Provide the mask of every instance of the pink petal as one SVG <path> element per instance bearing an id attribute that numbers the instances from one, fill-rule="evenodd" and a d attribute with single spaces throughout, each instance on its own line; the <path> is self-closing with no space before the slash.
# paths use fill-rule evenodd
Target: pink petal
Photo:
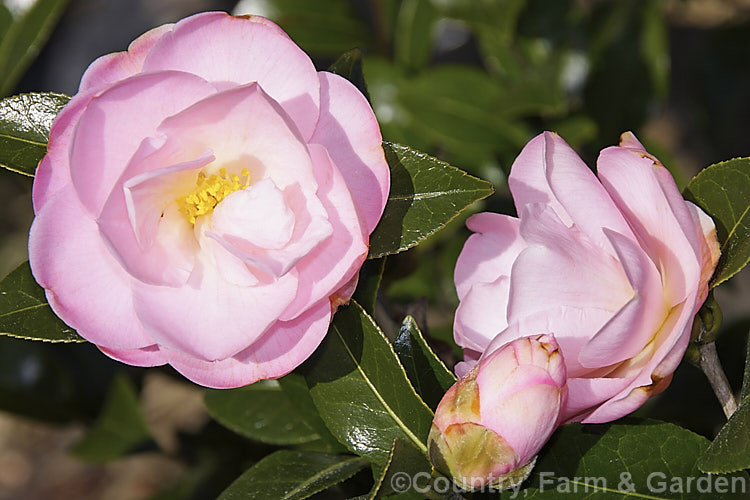
<path id="1" fill-rule="evenodd" d="M 211 230 L 221 234 L 228 234 L 240 238 L 261 249 L 272 250 L 283 248 L 289 241 L 292 236 L 295 224 L 295 215 L 286 204 L 283 194 L 273 183 L 270 179 L 263 179 L 250 187 L 231 194 L 216 206 L 211 217 Z"/>
<path id="2" fill-rule="evenodd" d="M 658 331 L 667 315 L 668 310 L 663 298 L 661 277 L 649 258 L 637 244 L 625 236 L 606 230 L 612 244 L 627 275 L 634 292 L 633 298 L 604 325 L 583 347 L 578 356 L 578 360 L 584 367 L 595 368 L 607 366 L 638 355 Z"/>
<path id="3" fill-rule="evenodd" d="M 496 335 L 502 332 L 507 326 L 506 314 L 503 308 L 508 302 L 510 282 L 510 278 L 506 276 L 500 276 L 492 283 L 475 283 L 464 296 L 460 302 L 455 314 L 454 327 L 454 335 L 456 343 L 460 346 L 478 351 L 483 351 Z"/>
<path id="4" fill-rule="evenodd" d="M 154 344 L 154 340 L 144 330 L 134 312 L 130 290 L 131 278 L 120 266 L 101 240 L 97 226 L 77 200 L 73 187 L 69 184 L 46 202 L 33 222 L 30 234 L 29 249 L 30 261 L 35 278 L 47 291 L 47 297 L 55 313 L 87 340 L 101 346 L 113 349 L 135 349 Z"/>
<path id="5" fill-rule="evenodd" d="M 69 155 L 70 142 L 78 120 L 93 96 L 93 92 L 86 92 L 75 95 L 58 114 L 53 122 L 47 147 L 47 153 L 37 168 L 32 189 L 32 197 L 35 213 L 39 212 L 46 201 L 58 191 L 69 184 L 71 180 L 70 174 Z"/>
<path id="6" fill-rule="evenodd" d="M 598 309 L 614 313 L 632 298 L 633 291 L 619 263 L 588 241 L 585 235 L 574 226 L 567 228 L 552 209 L 540 204 L 524 205 L 521 217 L 520 235 L 530 244 L 516 259 L 511 277 L 508 319 L 509 324 L 536 312 L 562 307 Z M 561 333 L 553 328 L 547 332 L 554 334 L 560 340 Z M 543 332 L 528 332 L 524 335 L 529 335 Z M 567 361 L 572 357 L 564 353 Z"/>
<path id="7" fill-rule="evenodd" d="M 327 301 L 322 301 L 293 320 L 287 322 L 279 321 L 272 325 L 264 335 L 243 351 L 231 358 L 217 361 L 205 361 L 172 351 L 165 352 L 171 365 L 189 379 L 201 385 L 217 388 L 227 388 L 243 386 L 263 379 L 278 378 L 290 372 L 311 355 L 318 346 L 327 332 L 332 312 Z"/>
<path id="8" fill-rule="evenodd" d="M 590 376 L 592 370 L 582 367 L 578 360 L 578 354 L 582 349 L 586 342 L 610 320 L 613 313 L 603 309 L 556 306 L 523 317 L 515 321 L 493 339 L 485 348 L 482 358 L 486 357 L 505 344 L 516 339 L 527 336 L 545 333 L 553 333 L 565 361 L 568 377 Z"/>
<path id="9" fill-rule="evenodd" d="M 562 403 L 562 392 L 551 380 L 547 383 L 538 383 L 526 387 L 497 401 L 480 402 L 482 422 L 499 434 L 507 441 L 522 460 L 529 460 L 536 455 L 555 429 L 557 424 Z M 532 367 L 523 367 L 527 370 L 536 369 L 542 373 L 542 368 Z"/>
<path id="10" fill-rule="evenodd" d="M 655 166 L 652 159 L 641 156 L 627 149 L 618 147 L 611 147 L 602 151 L 598 160 L 599 174 L 603 184 L 632 227 L 640 244 L 661 272 L 666 298 L 669 306 L 682 302 L 690 291 L 700 281 L 700 268 L 693 245 L 688 238 L 679 220 L 687 217 L 692 225 L 692 217 L 688 214 L 676 215 L 673 206 L 677 206 L 674 200 L 670 201 L 665 193 L 658 173 L 663 167 Z M 683 202 L 682 207 L 687 209 Z"/>
<path id="11" fill-rule="evenodd" d="M 567 379 L 568 393 L 567 404 L 561 414 L 561 421 L 565 423 L 585 421 L 590 422 L 587 418 L 590 414 L 592 409 L 594 409 L 617 394 L 630 385 L 631 380 L 627 378 L 569 378 Z"/>
<path id="12" fill-rule="evenodd" d="M 696 227 L 696 231 L 699 236 L 699 260 L 701 268 L 701 275 L 699 288 L 702 292 L 699 294 L 697 307 L 702 304 L 705 299 L 708 290 L 707 286 L 714 272 L 720 256 L 721 250 L 717 238 L 715 225 L 712 219 L 699 208 L 690 202 L 686 202 Z"/>
<path id="13" fill-rule="evenodd" d="M 170 70 L 185 71 L 221 85 L 225 88 L 257 82 L 288 114 L 304 138 L 310 139 L 318 119 L 320 95 L 318 81 L 314 66 L 308 56 L 293 42 L 268 21 L 257 17 L 235 17 L 219 12 L 207 12 L 188 17 L 177 23 L 171 32 L 164 35 L 152 48 L 143 66 L 143 72 Z"/>
<path id="14" fill-rule="evenodd" d="M 164 150 L 178 151 L 185 156 L 184 160 L 193 159 L 210 148 L 216 159 L 211 170 L 206 171 L 206 176 L 215 173 L 223 166 L 230 173 L 240 173 L 243 168 L 248 170 L 251 184 L 268 176 L 280 190 L 298 184 L 313 192 L 317 187 L 309 154 L 303 139 L 299 136 L 284 110 L 257 84 L 253 83 L 214 94 L 168 118 L 159 127 L 158 132 L 168 138 Z"/>
<path id="15" fill-rule="evenodd" d="M 127 51 L 108 54 L 97 59 L 88 67 L 81 80 L 79 87 L 79 93 L 89 90 L 96 90 L 115 83 L 141 72 L 146 57 L 153 46 L 162 36 L 172 30 L 174 24 L 166 24 L 150 30 L 139 37 L 130 44 Z"/>
<path id="16" fill-rule="evenodd" d="M 622 378 L 629 381 L 628 385 L 616 394 L 609 398 L 587 418 L 585 422 L 603 422 L 624 416 L 638 408 L 649 397 L 663 390 L 671 379 L 672 374 L 679 364 L 689 343 L 692 324 L 692 318 L 695 313 L 692 307 L 695 295 L 691 294 L 685 302 L 672 309 L 661 327 L 655 334 L 653 342 L 642 354 L 624 363 L 608 376 Z"/>
<path id="17" fill-rule="evenodd" d="M 210 262 L 199 262 L 185 286 L 176 288 L 135 283 L 133 287 L 134 304 L 137 315 L 156 342 L 172 351 L 180 351 L 189 356 L 209 361 L 221 360 L 232 356 L 254 342 L 271 326 L 295 296 L 298 280 L 291 272 L 273 282 L 249 287 L 227 282 Z"/>
<path id="18" fill-rule="evenodd" d="M 179 213 L 173 200 L 164 199 L 176 183 L 174 177 L 188 173 L 193 179 L 197 176 L 194 172 L 210 162 L 214 158 L 209 152 L 194 160 L 138 175 L 117 186 L 108 199 L 97 222 L 105 241 L 124 268 L 138 280 L 152 284 L 172 286 L 180 286 L 185 283 L 193 270 L 197 248 L 192 225 Z"/>
<path id="19" fill-rule="evenodd" d="M 368 251 L 367 237 L 356 213 L 352 196 L 340 171 L 332 162 L 325 149 L 313 143 L 310 147 L 317 180 L 319 187 L 317 196 L 327 213 L 327 220 L 332 228 L 332 235 L 313 249 L 296 267 L 299 274 L 299 285 L 297 296 L 280 318 L 284 320 L 294 318 L 306 309 L 309 305 L 332 295 L 355 276 L 365 259 Z M 338 297 L 349 299 L 351 292 L 345 297 Z"/>
<path id="20" fill-rule="evenodd" d="M 586 235 L 591 242 L 612 253 L 609 242 L 602 232 L 602 228 L 608 228 L 625 235 L 631 234 L 627 224 L 596 177 L 566 142 L 556 134 L 545 132 L 530 141 L 512 165 L 509 183 L 517 209 L 520 214 L 525 204 L 544 203 L 550 206 L 567 227 L 573 224 Z"/>
<path id="21" fill-rule="evenodd" d="M 379 221 L 387 200 L 390 186 L 390 171 L 385 159 L 382 147 L 382 139 L 376 118 L 366 99 L 352 84 L 335 74 L 320 71 L 320 118 L 310 142 L 323 145 L 328 151 L 332 161 L 340 170 L 356 203 L 358 213 L 368 234 L 372 232 Z"/>
<path id="22" fill-rule="evenodd" d="M 247 190 L 230 195 L 217 207 L 218 217 L 215 223 L 212 218 L 212 229 L 207 235 L 221 243 L 225 248 L 250 265 L 272 276 L 282 276 L 295 266 L 323 241 L 330 237 L 332 230 L 324 208 L 315 196 L 302 190 L 298 185 L 288 186 L 281 194 L 273 185 L 271 179 L 266 179 Z M 263 226 L 249 227 L 241 227 L 243 223 L 233 224 L 227 221 L 245 208 L 237 210 L 229 208 L 225 211 L 219 209 L 228 201 L 231 207 L 241 200 L 249 201 L 257 185 L 271 186 L 279 199 L 274 203 L 267 197 L 254 200 L 255 208 L 246 207 L 247 211 L 254 212 L 263 215 L 257 222 Z M 270 243 L 273 234 L 278 234 L 284 225 L 288 225 L 290 234 L 285 235 L 286 241 L 278 244 L 280 248 L 266 248 L 260 244 L 264 238 Z M 283 203 L 288 217 L 282 216 L 282 209 L 272 207 Z M 268 237 L 250 234 L 254 231 Z"/>
<path id="23" fill-rule="evenodd" d="M 151 345 L 140 349 L 122 350 L 118 350 L 106 348 L 99 346 L 100 350 L 108 356 L 116 360 L 133 366 L 150 367 L 163 365 L 168 362 L 166 357 L 158 345 Z"/>
<path id="24" fill-rule="evenodd" d="M 70 151 L 71 178 L 83 204 L 93 216 L 97 217 L 115 185 L 143 140 L 156 135 L 157 126 L 167 117 L 181 110 L 200 99 L 215 92 L 212 86 L 198 77 L 183 73 L 163 72 L 136 76 L 119 82 L 91 100 L 77 124 Z"/>
<path id="25" fill-rule="evenodd" d="M 479 282 L 488 283 L 494 282 L 499 276 L 510 276 L 511 267 L 521 251 L 526 247 L 526 243 L 519 234 L 519 220 L 510 216 L 486 212 L 473 215 L 466 220 L 467 227 L 476 233 L 468 238 L 458 258 L 454 273 L 454 278 L 459 299 L 462 300 L 474 284 Z M 504 309 L 503 305 L 497 304 L 499 308 Z"/>

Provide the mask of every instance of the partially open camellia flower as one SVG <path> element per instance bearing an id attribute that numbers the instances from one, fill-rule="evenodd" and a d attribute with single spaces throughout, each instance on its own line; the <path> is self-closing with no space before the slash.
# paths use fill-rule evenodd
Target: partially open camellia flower
<path id="1" fill-rule="evenodd" d="M 170 364 L 193 381 L 211 387 L 233 387 L 286 374 L 308 357 L 325 336 L 333 310 L 352 295 L 359 269 L 368 251 L 368 240 L 383 211 L 389 188 L 389 174 L 375 117 L 362 93 L 340 76 L 315 70 L 311 61 L 278 26 L 261 17 L 234 17 L 219 12 L 199 14 L 152 30 L 134 41 L 127 52 L 110 54 L 95 61 L 84 74 L 78 93 L 55 119 L 46 154 L 38 169 L 32 192 L 36 217 L 31 230 L 29 249 L 33 275 L 46 290 L 52 309 L 81 335 L 112 357 L 135 366 Z"/>
<path id="2" fill-rule="evenodd" d="M 466 224 L 475 232 L 466 242 L 455 268 L 455 280 L 460 302 L 453 329 L 457 343 L 465 348 L 465 362 L 456 369 L 460 376 L 475 363 L 516 338 L 539 333 L 554 334 L 567 365 L 568 400 L 562 412 L 562 421 L 605 422 L 620 418 L 641 406 L 648 397 L 666 388 L 689 343 L 693 318 L 707 296 L 708 283 L 718 260 L 719 248 L 713 222 L 704 212 L 682 198 L 669 172 L 629 133 L 623 134 L 620 146 L 603 149 L 598 160 L 598 179 L 559 136 L 546 132 L 529 142 L 512 166 L 509 182 L 519 218 L 485 212 L 472 216 Z"/>
<path id="3" fill-rule="evenodd" d="M 566 380 L 565 365 L 553 335 L 537 335 L 513 340 L 483 359 L 447 391 L 436 410 L 428 441 L 429 458 L 438 470 L 451 476 L 458 485 L 467 491 L 489 486 L 499 489 L 507 489 L 519 485 L 532 470 L 537 454 L 555 429 L 566 398 Z"/>

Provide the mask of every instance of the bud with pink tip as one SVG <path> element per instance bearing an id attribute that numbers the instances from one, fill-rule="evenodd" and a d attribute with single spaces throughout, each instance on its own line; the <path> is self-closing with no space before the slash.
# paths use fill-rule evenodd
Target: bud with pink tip
<path id="1" fill-rule="evenodd" d="M 513 488 L 527 478 L 533 467 L 538 453 L 559 423 L 560 410 L 564 406 L 567 393 L 565 364 L 553 334 L 545 334 L 519 338 L 486 355 L 480 362 L 446 392 L 436 411 L 428 442 L 430 458 L 436 469 L 452 477 L 459 486 L 468 490 L 489 486 L 500 489 Z"/>

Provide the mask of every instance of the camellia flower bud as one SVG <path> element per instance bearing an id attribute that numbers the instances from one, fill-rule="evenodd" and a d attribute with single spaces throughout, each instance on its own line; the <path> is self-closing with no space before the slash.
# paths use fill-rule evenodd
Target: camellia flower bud
<path id="1" fill-rule="evenodd" d="M 534 466 L 537 454 L 555 429 L 567 394 L 565 364 L 553 334 L 544 334 L 516 339 L 487 355 L 447 391 L 436 410 L 428 441 L 430 460 L 439 471 L 451 476 L 460 487 L 469 490 L 490 486 L 499 489 L 513 488 L 526 479 Z"/>

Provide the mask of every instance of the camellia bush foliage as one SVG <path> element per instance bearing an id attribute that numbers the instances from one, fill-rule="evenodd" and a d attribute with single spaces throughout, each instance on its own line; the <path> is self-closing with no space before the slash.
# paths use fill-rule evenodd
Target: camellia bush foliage
<path id="1" fill-rule="evenodd" d="M 190 472 L 155 498 L 692 498 L 745 498 L 750 492 L 750 342 L 738 394 L 727 380 L 714 342 L 726 329 L 714 293 L 750 262 L 750 157 L 715 162 L 690 179 L 659 151 L 641 143 L 619 127 L 637 128 L 669 90 L 669 49 L 661 1 L 582 5 L 576 2 L 373 1 L 367 16 L 356 2 L 240 2 L 233 18 L 223 13 L 200 14 L 146 33 L 125 51 L 98 59 L 87 71 L 75 96 L 43 91 L 10 95 L 0 101 L 0 166 L 35 181 L 30 258 L 0 281 L 0 406 L 6 411 L 54 422 L 86 421 L 89 431 L 70 451 L 82 461 L 104 463 L 156 447 L 137 400 L 143 378 L 155 370 L 202 388 L 211 424 L 181 437 L 178 453 Z M 40 1 L 22 14 L 9 10 L 0 52 L 7 96 L 65 4 Z M 704 372 L 726 416 L 720 424 L 681 382 L 680 361 Z M 601 149 L 595 175 L 572 149 L 588 156 Z M 317 69 L 303 51 L 316 55 Z"/>

